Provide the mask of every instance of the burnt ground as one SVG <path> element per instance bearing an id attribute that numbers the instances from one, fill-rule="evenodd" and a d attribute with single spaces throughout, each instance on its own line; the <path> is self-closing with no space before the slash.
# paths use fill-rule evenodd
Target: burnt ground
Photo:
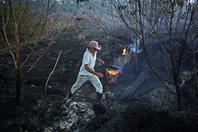
<path id="1" fill-rule="evenodd" d="M 0 110 L 0 125 L 1 131 L 16 132 L 26 131 L 37 132 L 47 131 L 45 128 L 47 128 L 63 118 L 62 111 L 60 111 L 65 101 L 64 100 L 66 93 L 75 81 L 81 62 L 83 53 L 89 40 L 82 42 L 76 37 L 76 38 L 72 36 L 78 36 L 74 29 L 74 33 L 70 36 L 67 34 L 63 34 L 61 39 L 50 47 L 48 51 L 38 63 L 34 67 L 31 72 L 26 73 L 33 63 L 47 46 L 47 42 L 42 42 L 38 45 L 37 50 L 33 59 L 29 61 L 22 71 L 22 83 L 23 89 L 21 105 L 15 107 L 14 100 L 14 95 L 15 91 L 14 86 L 14 70 L 10 55 L 2 52 L 0 57 L 1 61 L 0 68 L 0 85 L 1 89 Z M 143 55 L 139 54 L 137 63 L 134 63 L 133 58 L 128 61 L 123 72 L 119 77 L 117 82 L 110 84 L 108 82 L 105 78 L 101 80 L 106 91 L 110 91 L 114 93 L 114 97 L 109 100 L 108 108 L 105 115 L 97 115 L 85 124 L 81 122 L 71 127 L 70 131 L 111 132 L 129 132 L 133 131 L 138 132 L 164 132 L 162 131 L 179 132 L 196 132 L 198 129 L 198 117 L 196 113 L 189 113 L 182 111 L 178 111 L 169 108 L 175 105 L 174 101 L 165 102 L 162 106 L 162 101 L 167 100 L 166 98 L 161 98 L 162 95 L 168 95 L 171 93 L 161 94 L 165 92 L 161 87 L 160 82 L 147 70 L 147 66 L 143 63 L 144 59 Z M 97 66 L 96 70 L 105 73 L 106 66 L 114 63 L 114 58 L 117 58 L 121 52 L 123 45 L 123 43 L 115 45 L 113 39 L 105 40 L 103 35 L 98 36 L 98 41 L 103 44 L 104 50 L 98 54 L 108 64 L 105 66 Z M 62 48 L 63 51 L 60 60 L 54 73 L 50 80 L 47 91 L 47 107 L 45 110 L 45 118 L 41 107 L 41 94 L 48 76 L 53 67 L 59 52 Z M 91 105 L 94 101 L 95 95 L 94 90 L 90 83 L 86 83 L 81 90 L 76 94 L 75 101 L 80 103 L 84 98 L 83 103 L 87 102 Z M 70 130 L 56 127 L 48 131 L 69 131 Z M 160 57 L 160 53 L 156 52 L 154 61 L 157 65 Z M 105 45 L 107 40 L 110 46 Z M 167 98 L 171 100 L 172 100 L 174 96 Z"/>
<path id="2" fill-rule="evenodd" d="M 194 132 L 197 131 L 197 118 L 194 118 L 198 115 L 188 115 L 187 113 L 183 112 L 176 112 L 172 113 L 165 111 L 156 111 L 151 108 L 151 107 L 144 105 L 146 104 L 141 104 L 144 106 L 138 105 L 138 107 L 136 103 L 136 105 L 132 104 L 133 105 L 129 106 L 124 110 L 119 112 L 111 111 L 108 113 L 104 115 L 100 116 L 96 118 L 90 123 L 89 123 L 83 131 L 86 132 L 96 131 L 97 132 L 129 132 L 133 131 L 138 132 L 164 132 L 168 131 L 173 132 L 185 132 L 190 131 Z"/>

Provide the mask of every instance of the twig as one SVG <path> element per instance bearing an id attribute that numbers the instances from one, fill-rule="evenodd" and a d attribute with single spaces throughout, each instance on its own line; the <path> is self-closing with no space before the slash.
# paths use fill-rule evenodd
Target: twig
<path id="1" fill-rule="evenodd" d="M 6 42 L 6 44 L 10 53 L 10 54 L 12 57 L 15 68 L 16 66 L 16 61 L 15 56 L 11 48 L 10 43 L 7 36 L 6 27 L 5 28 L 6 25 L 4 19 L 2 7 L 1 5 L 1 12 L 2 22 L 2 26 L 4 38 Z"/>
<path id="2" fill-rule="evenodd" d="M 34 63 L 28 70 L 26 73 L 29 73 L 39 61 L 45 54 L 51 45 L 50 43 L 47 48 L 45 50 L 41 55 L 40 57 L 39 55 L 39 57 Z"/>
<path id="3" fill-rule="evenodd" d="M 59 60 L 60 56 L 62 52 L 62 50 L 60 50 L 60 51 L 55 64 L 52 70 L 49 75 L 45 84 L 45 88 L 44 86 L 43 91 L 41 97 L 41 110 L 43 114 L 42 115 L 45 120 L 46 117 L 46 111 L 47 107 L 45 106 L 47 106 L 46 93 L 47 88 L 49 80 L 50 80 L 50 78 L 54 72 Z"/>
<path id="4" fill-rule="evenodd" d="M 50 78 L 54 72 L 59 60 L 60 56 L 62 52 L 62 50 L 60 51 L 55 64 L 51 72 L 48 77 L 46 82 L 45 85 L 43 92 L 44 96 L 46 94 L 46 90 L 48 85 L 48 83 L 50 79 Z"/>
<path id="5" fill-rule="evenodd" d="M 24 65 L 25 65 L 32 55 L 35 49 L 36 49 L 37 43 L 41 38 L 43 33 L 44 33 L 44 31 L 47 21 L 50 9 L 49 10 L 50 6 L 49 8 L 50 2 L 50 0 L 48 0 L 47 3 L 47 8 L 45 14 L 42 28 L 41 32 L 38 36 L 38 37 L 35 42 L 34 46 L 32 47 L 31 51 L 28 55 L 25 60 L 22 64 L 20 68 L 22 69 Z M 35 34 L 37 29 L 38 29 L 39 26 L 37 26 L 33 31 L 33 34 Z M 27 42 L 29 43 L 33 37 L 31 37 Z M 42 20 L 40 20 L 38 24 L 39 25 L 41 24 Z"/>
<path id="6" fill-rule="evenodd" d="M 71 18 L 71 20 L 70 18 L 66 25 L 60 33 L 54 34 L 53 35 L 55 39 L 51 42 L 50 41 L 50 45 L 49 43 L 48 46 L 41 56 L 39 56 L 39 57 L 34 63 L 28 70 L 26 73 L 29 73 L 39 61 L 45 54 L 49 48 L 52 44 L 52 42 L 59 41 L 60 38 L 56 38 L 59 36 L 68 29 L 69 25 L 73 19 L 76 15 L 78 10 L 78 5 L 74 13 Z M 25 60 L 21 67 L 21 68 L 25 65 L 32 55 L 35 49 L 37 44 L 35 44 L 30 53 Z M 46 24 L 47 19 L 47 15 L 49 10 L 47 10 L 45 17 L 45 23 L 43 24 Z M 43 32 L 44 30 L 44 25 L 43 27 Z M 39 40 L 41 36 L 40 36 L 38 40 Z"/>

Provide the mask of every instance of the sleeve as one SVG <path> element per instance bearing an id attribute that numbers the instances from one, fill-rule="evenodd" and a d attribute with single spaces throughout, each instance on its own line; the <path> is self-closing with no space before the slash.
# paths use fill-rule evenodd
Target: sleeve
<path id="1" fill-rule="evenodd" d="M 83 62 L 82 63 L 83 65 L 88 64 L 90 64 L 90 58 L 88 54 L 86 52 L 83 57 Z"/>

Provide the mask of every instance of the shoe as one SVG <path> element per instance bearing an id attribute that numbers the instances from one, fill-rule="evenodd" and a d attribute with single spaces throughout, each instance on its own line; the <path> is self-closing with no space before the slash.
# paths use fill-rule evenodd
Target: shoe
<path id="1" fill-rule="evenodd" d="M 107 103 L 107 100 L 105 95 L 103 94 L 101 99 L 101 103 L 104 105 L 108 104 Z"/>
<path id="2" fill-rule="evenodd" d="M 97 99 L 96 101 L 98 102 L 95 102 L 100 104 L 101 103 L 102 95 L 101 93 L 96 93 Z"/>
<path id="3" fill-rule="evenodd" d="M 97 103 L 100 104 L 106 105 L 106 99 L 105 95 L 100 93 L 96 93 L 97 97 Z"/>
<path id="4" fill-rule="evenodd" d="M 70 90 L 68 93 L 67 91 L 67 95 L 66 98 L 68 98 L 68 99 L 72 97 L 73 96 Z"/>

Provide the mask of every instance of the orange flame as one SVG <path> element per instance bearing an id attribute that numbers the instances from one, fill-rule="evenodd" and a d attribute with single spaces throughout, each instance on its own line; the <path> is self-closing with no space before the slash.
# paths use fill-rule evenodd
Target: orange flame
<path id="1" fill-rule="evenodd" d="M 119 74 L 121 72 L 119 70 L 113 69 L 107 69 L 106 72 L 107 70 L 107 75 L 115 76 Z"/>

